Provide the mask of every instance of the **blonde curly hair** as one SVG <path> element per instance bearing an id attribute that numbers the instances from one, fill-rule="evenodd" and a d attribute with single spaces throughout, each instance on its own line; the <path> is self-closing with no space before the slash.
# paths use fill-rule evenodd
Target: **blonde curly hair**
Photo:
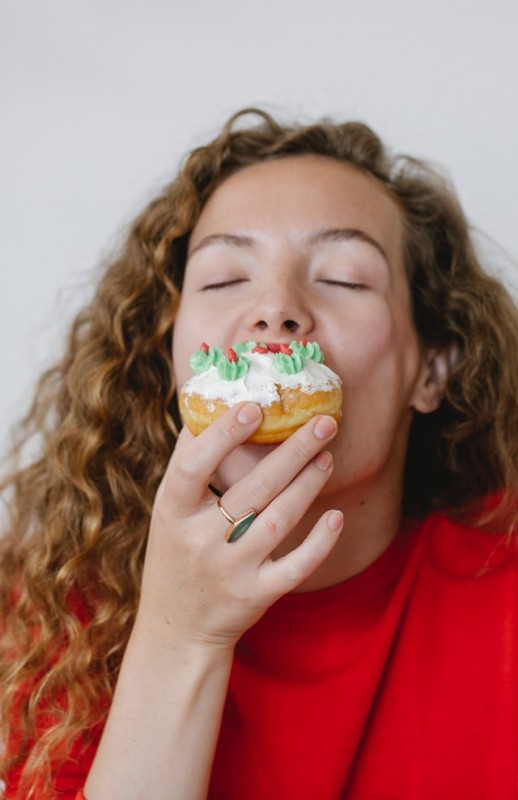
<path id="1" fill-rule="evenodd" d="M 13 455 L 20 456 L 27 442 L 38 439 L 40 455 L 28 466 L 14 466 L 1 485 L 9 515 L 7 530 L 1 542 L 2 639 L 1 644 L 2 740 L 9 743 L 3 758 L 3 774 L 17 762 L 24 762 L 23 798 L 32 797 L 44 786 L 51 787 L 53 767 L 78 744 L 85 747 L 103 724 L 138 603 L 143 560 L 153 499 L 175 444 L 178 421 L 171 353 L 173 326 L 180 296 L 189 236 L 208 197 L 229 174 L 262 160 L 313 153 L 346 162 L 375 178 L 400 207 L 405 227 L 405 256 L 416 328 L 423 344 L 455 349 L 456 357 L 446 396 L 437 413 L 415 417 L 410 437 L 404 492 L 405 514 L 419 516 L 440 508 L 452 514 L 466 514 L 491 494 L 491 518 L 511 531 L 517 526 L 516 495 L 518 480 L 518 323 L 516 306 L 504 288 L 482 270 L 470 239 L 468 226 L 450 185 L 425 163 L 403 156 L 391 157 L 373 131 L 363 124 L 323 122 L 306 126 L 284 126 L 264 112 L 251 109 L 234 114 L 215 141 L 190 153 L 178 176 L 137 218 L 119 255 L 108 265 L 91 302 L 74 320 L 63 360 L 40 378 L 30 412 L 19 428 Z M 244 126 L 245 114 L 256 115 L 253 126 Z"/>

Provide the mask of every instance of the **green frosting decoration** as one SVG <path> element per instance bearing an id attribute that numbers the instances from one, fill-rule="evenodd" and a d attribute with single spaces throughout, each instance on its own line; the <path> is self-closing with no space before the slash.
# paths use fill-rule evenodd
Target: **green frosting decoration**
<path id="1" fill-rule="evenodd" d="M 213 366 L 217 368 L 220 378 L 227 381 L 233 381 L 238 380 L 246 374 L 249 368 L 249 361 L 245 356 L 257 347 L 257 342 L 252 340 L 245 342 L 236 342 L 230 350 L 234 351 L 237 361 L 230 360 L 217 345 L 209 347 L 205 344 L 191 356 L 190 363 L 191 369 L 197 374 L 203 373 Z M 282 374 L 295 374 L 301 372 L 309 359 L 319 363 L 324 363 L 324 355 L 319 345 L 316 341 L 305 343 L 295 340 L 290 343 L 289 347 L 292 353 L 274 353 L 274 364 L 278 372 Z"/>
<path id="2" fill-rule="evenodd" d="M 309 342 L 303 344 L 299 341 L 294 340 L 289 345 L 292 350 L 318 363 L 324 363 L 324 355 L 317 341 Z"/>
<path id="3" fill-rule="evenodd" d="M 247 373 L 249 366 L 248 362 L 246 359 L 239 357 L 237 361 L 229 361 L 224 355 L 217 365 L 218 373 L 221 379 L 229 381 L 234 381 L 240 379 Z"/>
<path id="4" fill-rule="evenodd" d="M 256 345 L 255 341 L 251 340 L 247 342 L 239 342 L 233 345 L 233 349 L 239 358 L 243 353 L 251 352 Z"/>
<path id="5" fill-rule="evenodd" d="M 276 368 L 280 373 L 287 374 L 295 374 L 301 372 L 305 366 L 307 359 L 303 354 L 294 350 L 291 355 L 280 353 L 275 355 L 274 362 Z"/>
<path id="6" fill-rule="evenodd" d="M 212 366 L 216 366 L 224 356 L 220 348 L 217 345 L 213 347 L 209 347 L 208 353 L 201 349 L 195 352 L 190 359 L 190 368 L 197 374 L 205 372 Z"/>

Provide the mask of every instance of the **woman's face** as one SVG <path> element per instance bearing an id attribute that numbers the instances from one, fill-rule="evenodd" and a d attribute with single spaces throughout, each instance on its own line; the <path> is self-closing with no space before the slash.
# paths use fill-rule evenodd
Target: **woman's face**
<path id="1" fill-rule="evenodd" d="M 289 343 L 294 337 L 318 341 L 326 354 L 326 363 L 341 376 L 344 386 L 343 416 L 337 437 L 331 445 L 336 467 L 325 494 L 375 481 L 400 482 L 410 422 L 414 409 L 427 410 L 423 397 L 427 380 L 426 354 L 422 352 L 411 319 L 409 296 L 402 255 L 402 219 L 397 205 L 376 181 L 349 165 L 325 157 L 304 155 L 266 162 L 243 169 L 225 180 L 208 201 L 191 236 L 182 296 L 174 332 L 174 363 L 179 387 L 190 377 L 189 358 L 203 341 L 225 348 L 242 339 Z M 225 461 L 217 476 L 222 489 L 233 483 L 270 449 L 248 446 L 241 448 Z"/>

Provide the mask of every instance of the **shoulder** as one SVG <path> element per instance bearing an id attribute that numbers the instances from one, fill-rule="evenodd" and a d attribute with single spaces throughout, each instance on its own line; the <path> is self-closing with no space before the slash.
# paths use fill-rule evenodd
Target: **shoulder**
<path id="1" fill-rule="evenodd" d="M 513 533 L 480 527 L 468 521 L 457 519 L 452 515 L 445 512 L 432 514 L 417 524 L 417 532 L 421 542 L 423 561 L 433 570 L 451 578 L 480 579 L 506 575 L 518 579 L 518 530 Z"/>

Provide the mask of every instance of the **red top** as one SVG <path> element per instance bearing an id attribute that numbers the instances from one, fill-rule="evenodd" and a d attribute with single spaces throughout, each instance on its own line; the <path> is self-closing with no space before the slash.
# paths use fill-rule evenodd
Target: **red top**
<path id="1" fill-rule="evenodd" d="M 254 627 L 244 635 L 237 648 L 209 796 L 211 800 L 316 800 L 402 798 L 406 800 L 479 800 L 518 798 L 518 560 L 515 549 L 504 538 L 460 527 L 437 515 L 403 533 L 371 567 L 347 582 L 319 592 L 287 595 L 274 605 Z M 74 773 L 75 765 L 68 766 L 77 786 L 59 797 L 73 800 L 88 771 L 94 747 Z"/>

